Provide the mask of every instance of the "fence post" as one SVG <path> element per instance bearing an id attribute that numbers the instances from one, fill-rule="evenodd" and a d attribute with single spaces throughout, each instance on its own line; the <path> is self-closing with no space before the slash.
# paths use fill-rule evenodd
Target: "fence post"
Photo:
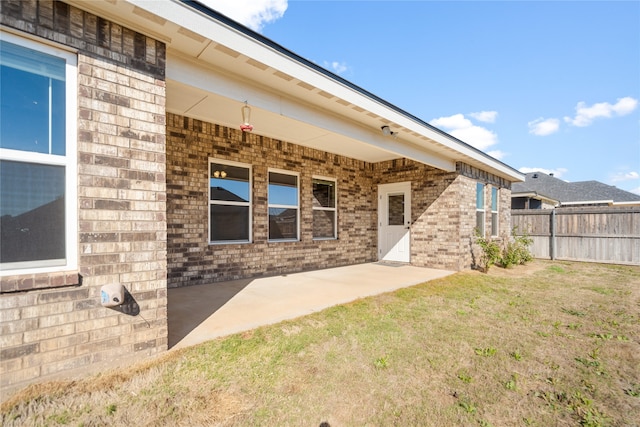
<path id="1" fill-rule="evenodd" d="M 550 230 L 551 234 L 550 239 L 550 258 L 551 260 L 555 260 L 556 254 L 556 212 L 555 208 L 551 210 L 550 225 Z"/>

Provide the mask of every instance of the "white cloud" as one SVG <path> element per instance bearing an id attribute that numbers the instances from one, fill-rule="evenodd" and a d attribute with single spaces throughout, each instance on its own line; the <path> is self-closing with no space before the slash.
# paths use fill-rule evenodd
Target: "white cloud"
<path id="1" fill-rule="evenodd" d="M 508 155 L 504 152 L 500 150 L 491 150 L 493 151 L 489 151 L 486 153 L 496 159 L 501 160 Z"/>
<path id="2" fill-rule="evenodd" d="M 567 171 L 568 173 L 568 169 L 564 168 L 548 169 L 544 168 L 526 167 L 520 167 L 519 171 L 526 174 L 526 173 L 539 172 L 545 173 L 550 175 L 551 173 L 555 178 L 559 178 L 562 177 Z"/>
<path id="3" fill-rule="evenodd" d="M 625 97 L 617 100 L 616 104 L 611 104 L 607 102 L 598 103 L 588 106 L 583 102 L 579 102 L 576 107 L 576 114 L 574 118 L 568 117 L 564 118 L 565 122 L 575 126 L 582 127 L 588 126 L 597 118 L 610 118 L 615 115 L 620 116 L 626 115 L 635 110 L 638 104 L 638 100 L 630 97 Z"/>
<path id="4" fill-rule="evenodd" d="M 347 64 L 343 62 L 334 61 L 330 62 L 326 61 L 324 63 L 324 67 L 330 70 L 339 75 L 342 74 L 348 70 L 349 68 Z"/>
<path id="5" fill-rule="evenodd" d="M 235 0 L 231 1 L 227 0 L 200 0 L 203 4 L 256 31 L 261 31 L 265 24 L 272 23 L 283 16 L 288 6 L 288 0 Z"/>
<path id="6" fill-rule="evenodd" d="M 465 118 L 463 114 L 454 114 L 456 115 L 434 119 L 429 123 L 437 127 L 440 127 L 448 129 L 455 129 L 468 127 L 473 126 L 472 122 Z"/>
<path id="7" fill-rule="evenodd" d="M 554 118 L 546 119 L 541 117 L 532 121 L 528 122 L 529 132 L 531 134 L 539 136 L 546 136 L 554 133 L 559 130 L 560 121 Z"/>
<path id="8" fill-rule="evenodd" d="M 498 115 L 499 114 L 495 111 L 480 111 L 482 112 L 478 112 L 470 113 L 469 115 L 477 120 L 481 122 L 492 123 L 494 123 Z"/>
<path id="9" fill-rule="evenodd" d="M 483 151 L 487 148 L 498 143 L 497 135 L 493 132 L 485 128 L 475 125 L 462 114 L 456 114 L 448 117 L 442 117 L 432 120 L 430 124 L 446 131 L 451 135 Z"/>
<path id="10" fill-rule="evenodd" d="M 632 171 L 633 172 L 622 173 L 618 173 L 616 174 L 611 177 L 611 182 L 621 182 L 640 179 L 640 175 L 638 172 Z"/>

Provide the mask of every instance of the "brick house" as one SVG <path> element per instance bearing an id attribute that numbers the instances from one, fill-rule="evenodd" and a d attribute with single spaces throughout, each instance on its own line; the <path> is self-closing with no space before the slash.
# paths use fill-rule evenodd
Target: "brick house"
<path id="1" fill-rule="evenodd" d="M 1 309 L 0 386 L 4 389 L 109 360 L 152 356 L 167 349 L 167 288 L 386 260 L 460 271 L 473 267 L 472 238 L 476 226 L 495 236 L 510 230 L 510 184 L 524 179 L 519 172 L 198 3 L 187 1 L 44 1 L 5 0 L 0 3 L 2 86 L 2 120 L 0 145 Z M 125 304 L 110 308 L 101 306 L 101 286 L 119 282 L 127 291 Z M 242 106 L 250 107 L 252 132 L 240 131 Z"/>

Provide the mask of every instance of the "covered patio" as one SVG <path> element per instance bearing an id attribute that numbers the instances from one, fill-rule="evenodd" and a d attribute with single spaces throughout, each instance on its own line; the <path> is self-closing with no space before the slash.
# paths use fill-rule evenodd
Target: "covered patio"
<path id="1" fill-rule="evenodd" d="M 450 275 L 453 271 L 416 267 L 406 264 L 378 262 L 269 277 L 239 280 L 168 289 L 168 313 L 169 349 L 176 349 L 191 346 L 213 339 L 317 312 L 329 307 L 411 286 Z"/>

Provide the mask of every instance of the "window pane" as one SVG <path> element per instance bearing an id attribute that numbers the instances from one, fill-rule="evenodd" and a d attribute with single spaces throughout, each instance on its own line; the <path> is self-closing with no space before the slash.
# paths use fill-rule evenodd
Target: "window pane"
<path id="1" fill-rule="evenodd" d="M 476 227 L 479 231 L 480 235 L 484 237 L 484 220 L 485 216 L 484 215 L 484 211 L 476 211 Z"/>
<path id="2" fill-rule="evenodd" d="M 273 240 L 282 239 L 297 239 L 297 209 L 269 208 L 269 239 Z"/>
<path id="3" fill-rule="evenodd" d="M 313 238 L 335 238 L 335 211 L 313 210 Z"/>
<path id="4" fill-rule="evenodd" d="M 498 236 L 498 214 L 496 213 L 492 213 L 491 221 L 492 219 L 491 226 L 491 235 L 494 236 Z"/>
<path id="5" fill-rule="evenodd" d="M 0 73 L 3 88 L 0 92 L 0 147 L 26 151 L 61 155 L 65 155 L 65 60 L 5 42 L 0 42 L 2 51 Z"/>
<path id="6" fill-rule="evenodd" d="M 210 233 L 212 242 L 229 241 L 249 241 L 249 206 L 233 206 L 211 205 Z"/>
<path id="7" fill-rule="evenodd" d="M 65 167 L 16 162 L 0 161 L 0 263 L 65 259 Z"/>
<path id="8" fill-rule="evenodd" d="M 212 163 L 210 173 L 210 200 L 244 202 L 248 202 L 250 194 L 249 170 L 248 168 L 232 166 L 222 164 Z"/>
<path id="9" fill-rule="evenodd" d="M 498 189 L 496 188 L 492 188 L 492 198 L 491 202 L 492 204 L 492 208 L 491 206 L 492 211 L 497 211 L 498 209 Z"/>
<path id="10" fill-rule="evenodd" d="M 477 183 L 476 194 L 476 208 L 484 210 L 484 185 L 480 183 Z"/>
<path id="11" fill-rule="evenodd" d="M 388 225 L 404 225 L 404 194 L 398 194 L 394 195 L 388 195 Z"/>
<path id="12" fill-rule="evenodd" d="M 315 179 L 313 181 L 313 207 L 320 207 L 335 208 L 335 182 Z"/>
<path id="13" fill-rule="evenodd" d="M 273 172 L 269 172 L 268 203 L 271 205 L 279 205 L 298 206 L 298 191 L 297 184 L 298 180 L 297 176 Z"/>

